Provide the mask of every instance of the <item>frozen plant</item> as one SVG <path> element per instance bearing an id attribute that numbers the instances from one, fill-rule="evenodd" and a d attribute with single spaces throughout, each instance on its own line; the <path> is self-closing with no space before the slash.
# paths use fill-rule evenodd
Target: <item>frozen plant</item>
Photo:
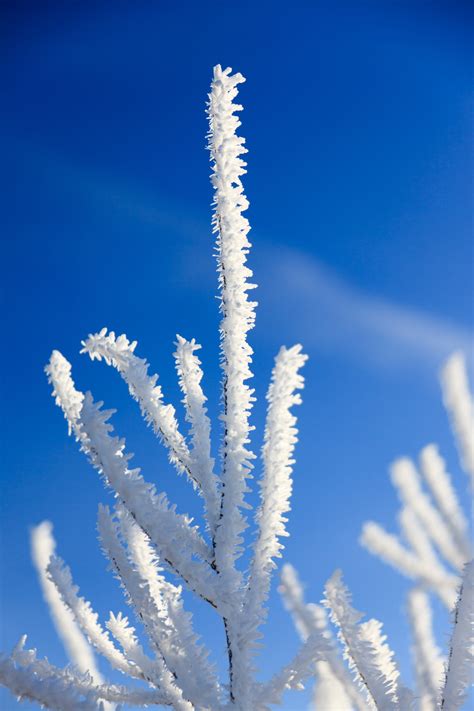
<path id="1" fill-rule="evenodd" d="M 392 467 L 392 480 L 399 493 L 402 505 L 399 520 L 403 540 L 370 521 L 364 525 L 361 541 L 364 546 L 416 582 L 408 594 L 407 609 L 411 631 L 416 690 L 413 695 L 399 684 L 399 675 L 378 621 L 360 622 L 362 615 L 352 609 L 348 590 L 337 573 L 327 584 L 324 607 L 305 602 L 302 588 L 295 570 L 288 564 L 283 567 L 279 591 L 301 637 L 305 639 L 312 629 L 320 629 L 330 642 L 332 650 L 326 654 L 326 661 L 316 663 L 314 669 L 315 682 L 312 706 L 316 711 L 349 711 L 353 709 L 395 709 L 416 708 L 420 711 L 454 710 L 462 707 L 472 678 L 474 641 L 474 577 L 469 526 L 446 468 L 436 446 L 432 444 L 423 449 L 420 456 L 422 479 L 413 462 L 406 458 L 396 461 Z M 465 362 L 462 354 L 456 353 L 450 357 L 442 369 L 441 380 L 444 401 L 451 418 L 462 465 L 468 474 L 473 474 L 472 453 L 474 449 L 474 405 L 468 386 Z M 435 642 L 429 593 L 435 593 L 454 616 L 453 635 L 445 657 Z M 339 654 L 339 648 L 331 632 L 324 608 L 328 609 L 344 651 L 344 657 L 359 684 L 354 684 Z"/>
<path id="2" fill-rule="evenodd" d="M 287 563 L 282 570 L 280 592 L 302 639 L 318 630 L 325 636 L 328 646 L 324 661 L 318 660 L 313 667 L 315 683 L 311 708 L 315 711 L 404 711 L 457 711 L 463 707 L 472 678 L 474 659 L 474 561 L 470 561 L 464 569 L 453 613 L 453 630 L 446 663 L 441 658 L 433 640 L 428 609 L 424 597 L 417 597 L 419 590 L 412 591 L 411 608 L 417 654 L 417 691 L 413 692 L 401 683 L 399 670 L 379 621 L 375 619 L 362 621 L 363 615 L 352 607 L 351 594 L 343 582 L 341 572 L 337 570 L 326 584 L 323 607 L 305 602 L 301 585 L 294 569 Z M 335 639 L 324 609 L 329 611 L 329 618 L 337 632 Z M 420 673 L 424 677 L 420 685 Z"/>
<path id="3" fill-rule="evenodd" d="M 178 336 L 174 355 L 190 435 L 183 435 L 174 406 L 166 402 L 156 375 L 149 375 L 147 361 L 135 354 L 137 344 L 104 329 L 83 342 L 83 352 L 114 367 L 126 383 L 144 418 L 168 451 L 170 461 L 179 474 L 184 474 L 203 501 L 204 525 L 197 525 L 168 501 L 166 494 L 144 479 L 139 468 L 133 468 L 123 439 L 114 434 L 110 419 L 113 412 L 76 388 L 67 359 L 54 350 L 46 370 L 54 395 L 80 447 L 116 498 L 114 507 L 99 506 L 98 525 L 100 543 L 149 646 L 144 646 L 128 618 L 119 612 L 102 623 L 90 603 L 81 596 L 68 566 L 55 554 L 50 524 L 44 522 L 33 535 L 34 556 L 46 600 L 72 665 L 61 670 L 25 647 L 24 636 L 10 655 L 0 658 L 0 681 L 20 699 L 30 699 L 47 708 L 62 710 L 112 708 L 117 704 L 140 706 L 169 706 L 181 711 L 229 709 L 257 711 L 279 702 L 287 689 L 299 689 L 315 664 L 333 650 L 320 628 L 310 629 L 296 657 L 266 683 L 256 681 L 254 664 L 276 557 L 280 558 L 290 497 L 294 447 L 297 440 L 296 419 L 291 409 L 299 403 L 303 379 L 300 372 L 306 358 L 299 345 L 279 350 L 267 396 L 268 408 L 262 452 L 261 501 L 255 517 L 256 535 L 248 574 L 239 563 L 248 521 L 246 494 L 255 456 L 250 449 L 250 417 L 255 393 L 249 385 L 252 350 L 246 338 L 254 324 L 256 303 L 249 299 L 251 270 L 246 266 L 249 224 L 244 214 L 248 206 L 241 179 L 245 172 L 244 139 L 237 135 L 239 105 L 234 102 L 242 76 L 216 65 L 207 109 L 214 198 L 213 228 L 217 238 L 221 323 L 222 412 L 223 432 L 218 466 L 211 455 L 211 425 L 208 419 L 197 342 Z M 228 656 L 228 679 L 220 680 L 203 643 L 195 633 L 191 615 L 183 608 L 182 585 L 211 606 L 222 621 Z M 135 683 L 120 687 L 100 678 L 92 653 L 103 656 L 113 668 Z"/>
<path id="4" fill-rule="evenodd" d="M 430 593 L 437 595 L 449 612 L 453 610 L 464 567 L 473 555 L 469 525 L 445 464 L 435 444 L 429 444 L 421 450 L 418 467 L 408 458 L 399 459 L 391 467 L 391 477 L 402 504 L 398 519 L 402 536 L 387 533 L 378 523 L 368 522 L 363 527 L 361 542 L 371 552 L 414 581 L 415 585 L 408 595 L 407 608 L 413 640 L 412 650 L 417 683 L 417 692 L 421 711 L 434 711 L 439 701 L 439 688 L 444 673 L 445 661 L 436 644 L 433 631 Z M 455 352 L 445 363 L 441 372 L 443 400 L 451 420 L 462 466 L 468 475 L 474 476 L 474 401 L 469 391 L 466 365 L 463 355 Z"/>

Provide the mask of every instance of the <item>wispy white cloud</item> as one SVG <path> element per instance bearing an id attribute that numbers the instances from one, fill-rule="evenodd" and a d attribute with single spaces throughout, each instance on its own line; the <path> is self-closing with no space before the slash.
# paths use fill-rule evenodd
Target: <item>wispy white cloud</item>
<path id="1" fill-rule="evenodd" d="M 256 247 L 250 260 L 259 288 L 255 295 L 261 303 L 257 323 L 257 338 L 275 340 L 274 334 L 290 343 L 302 341 L 306 349 L 359 359 L 370 365 L 385 368 L 415 367 L 429 369 L 431 375 L 454 350 L 463 350 L 472 366 L 474 351 L 474 336 L 468 328 L 433 314 L 393 302 L 354 286 L 341 278 L 328 267 L 310 254 L 272 244 L 253 234 Z M 156 227 L 161 232 L 178 239 L 180 248 L 176 267 L 187 287 L 200 288 L 210 274 L 210 250 L 213 239 L 210 232 L 210 225 L 191 211 L 140 186 L 134 189 L 128 184 L 66 162 L 56 156 L 30 150 L 29 161 L 35 164 L 51 180 L 74 186 L 75 190 L 107 212 Z"/>
<path id="2" fill-rule="evenodd" d="M 394 303 L 355 287 L 342 279 L 313 257 L 290 249 L 266 248 L 261 255 L 258 271 L 261 285 L 260 298 L 267 303 L 263 311 L 265 329 L 283 325 L 286 336 L 294 340 L 303 340 L 305 347 L 328 352 L 338 352 L 346 356 L 361 358 L 372 364 L 385 367 L 415 366 L 438 367 L 449 354 L 458 349 L 472 355 L 474 340 L 468 329 L 434 315 Z"/>

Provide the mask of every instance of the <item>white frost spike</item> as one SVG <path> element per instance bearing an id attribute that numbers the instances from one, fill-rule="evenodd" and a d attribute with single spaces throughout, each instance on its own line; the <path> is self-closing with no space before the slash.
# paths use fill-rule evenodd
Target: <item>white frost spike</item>
<path id="1" fill-rule="evenodd" d="M 42 523 L 31 529 L 30 536 L 32 558 L 37 571 L 44 598 L 48 606 L 50 614 L 58 634 L 64 646 L 71 663 L 82 673 L 89 672 L 96 684 L 102 683 L 102 679 L 98 669 L 90 646 L 78 627 L 70 610 L 64 605 L 56 588 L 47 575 L 47 569 L 50 559 L 55 554 L 56 542 L 52 533 L 52 523 L 44 520 Z"/>
<path id="2" fill-rule="evenodd" d="M 235 113 L 243 108 L 233 102 L 238 93 L 237 86 L 245 80 L 241 73 L 232 75 L 230 67 L 224 70 L 218 64 L 214 69 L 207 111 L 209 122 L 208 144 L 212 167 L 211 181 L 214 188 L 213 230 L 216 234 L 217 259 L 219 278 L 221 322 L 221 365 L 223 372 L 222 394 L 223 408 L 222 419 L 224 431 L 221 449 L 222 464 L 220 513 L 215 538 L 215 563 L 223 598 L 226 602 L 225 621 L 228 643 L 232 656 L 230 675 L 230 699 L 238 698 L 243 708 L 250 706 L 251 669 L 242 655 L 239 643 L 240 631 L 239 615 L 241 611 L 243 582 L 242 574 L 236 567 L 235 562 L 242 552 L 242 534 L 248 524 L 240 509 L 248 507 L 244 498 L 248 488 L 247 483 L 255 456 L 248 448 L 250 431 L 249 418 L 253 400 L 253 391 L 245 382 L 253 376 L 250 367 L 252 352 L 246 336 L 255 323 L 255 303 L 249 300 L 247 291 L 255 286 L 246 280 L 253 275 L 246 263 L 250 243 L 247 237 L 250 227 L 243 213 L 248 207 L 241 180 L 246 165 L 240 156 L 245 153 L 244 139 L 236 134 L 240 122 Z"/>
<path id="3" fill-rule="evenodd" d="M 6 686 L 21 700 L 33 701 L 47 708 L 59 711 L 103 711 L 107 708 L 113 708 L 115 703 L 133 706 L 170 706 L 171 702 L 161 691 L 127 687 L 108 684 L 95 685 L 89 674 L 78 674 L 73 668 L 60 669 L 52 665 L 45 659 L 37 659 L 36 650 L 23 648 L 27 637 L 23 636 L 9 657 L 0 656 L 0 683 Z"/>
<path id="4" fill-rule="evenodd" d="M 413 636 L 413 655 L 421 706 L 424 711 L 436 711 L 437 707 L 439 690 L 443 676 L 444 663 L 439 650 L 434 639 L 432 625 L 432 612 L 428 595 L 422 590 L 418 588 L 413 588 L 408 595 L 408 614 Z"/>
<path id="5" fill-rule="evenodd" d="M 192 711 L 192 705 L 185 699 L 179 675 L 173 673 L 163 652 L 159 645 L 159 618 L 155 624 L 156 609 L 151 601 L 146 583 L 136 575 L 128 559 L 123 545 L 119 538 L 117 523 L 111 517 L 106 507 L 99 508 L 98 527 L 101 545 L 122 585 L 128 602 L 136 611 L 138 617 L 144 626 L 156 653 L 154 661 L 146 656 L 142 647 L 138 642 L 133 628 L 129 626 L 127 618 L 111 616 L 107 626 L 119 640 L 127 657 L 139 667 L 147 681 L 165 692 L 179 711 Z"/>
<path id="6" fill-rule="evenodd" d="M 129 520 L 122 526 L 122 517 L 130 518 L 122 509 L 114 520 L 106 507 L 100 507 L 98 525 L 101 543 L 121 582 L 129 602 L 144 625 L 151 642 L 157 652 L 156 667 L 158 685 L 173 699 L 177 708 L 187 709 L 190 704 L 183 701 L 183 697 L 197 707 L 217 707 L 217 685 L 213 685 L 209 665 L 205 665 L 205 656 L 198 653 L 195 636 L 190 628 L 183 629 L 188 621 L 182 608 L 178 589 L 166 583 L 162 577 L 157 575 L 154 567 L 144 571 L 135 564 L 135 560 L 144 554 L 136 548 L 144 542 L 136 524 Z M 162 588 L 160 596 L 157 589 L 161 584 Z M 124 544 L 119 538 L 124 534 Z"/>
<path id="7" fill-rule="evenodd" d="M 313 697 L 313 705 L 315 709 L 328 709 L 328 711 L 351 711 L 353 706 L 362 711 L 366 711 L 366 704 L 362 696 L 356 688 L 350 675 L 342 662 L 327 625 L 327 616 L 325 610 L 320 606 L 310 603 L 305 603 L 303 590 L 295 569 L 289 564 L 285 564 L 282 569 L 279 590 L 286 608 L 290 613 L 296 628 L 302 640 L 306 640 L 313 630 L 319 630 L 323 633 L 330 645 L 325 655 L 326 661 L 316 662 L 316 682 Z"/>
<path id="8" fill-rule="evenodd" d="M 209 566 L 203 561 L 210 560 L 211 553 L 195 527 L 191 526 L 191 518 L 176 513 L 163 493 L 159 493 L 141 477 L 139 469 L 129 469 L 127 465 L 131 456 L 124 454 L 124 441 L 111 435 L 112 426 L 107 423 L 110 413 L 100 410 L 99 404 L 94 403 L 88 392 L 84 400 L 80 423 L 81 431 L 88 433 L 88 441 L 82 441 L 83 447 L 89 456 L 94 467 L 104 475 L 108 484 L 114 489 L 125 506 L 161 553 L 164 560 L 204 598 L 214 600 L 215 596 L 213 576 Z M 192 555 L 198 556 L 203 560 L 195 560 Z"/>
<path id="9" fill-rule="evenodd" d="M 53 385 L 53 390 L 52 395 L 55 399 L 55 403 L 62 409 L 64 416 L 68 423 L 68 432 L 70 436 L 74 430 L 77 438 L 77 434 L 75 427 L 81 413 L 84 396 L 83 393 L 76 390 L 71 375 L 71 365 L 58 350 L 53 350 L 48 364 L 45 368 L 49 383 Z"/>
<path id="10" fill-rule="evenodd" d="M 465 470 L 471 477 L 471 484 L 474 489 L 474 401 L 469 389 L 465 359 L 462 353 L 456 352 L 448 359 L 441 372 L 441 380 L 444 403 L 450 416 L 454 433 L 456 437 L 462 465 Z"/>
<path id="11" fill-rule="evenodd" d="M 107 329 L 103 328 L 99 333 L 91 335 L 84 341 L 81 353 L 88 353 L 91 359 L 103 360 L 109 365 L 115 367 L 129 387 L 130 394 L 139 404 L 141 412 L 147 423 L 152 425 L 154 431 L 168 449 L 170 460 L 181 474 L 184 470 L 195 486 L 200 489 L 199 479 L 196 472 L 192 470 L 189 451 L 186 443 L 179 430 L 174 407 L 163 403 L 163 397 L 161 386 L 157 385 L 158 375 L 148 375 L 148 364 L 146 359 L 138 358 L 134 353 L 137 341 L 130 342 L 124 333 L 116 338 L 113 331 L 107 334 Z"/>
<path id="12" fill-rule="evenodd" d="M 70 570 L 59 557 L 53 556 L 50 561 L 48 568 L 48 576 L 57 589 L 64 603 L 71 611 L 77 623 L 94 648 L 108 660 L 112 667 L 129 676 L 143 678 L 141 671 L 133 664 L 131 664 L 115 646 L 107 633 L 98 622 L 98 615 L 93 610 L 89 602 L 78 595 L 79 589 L 73 582 Z"/>
<path id="13" fill-rule="evenodd" d="M 201 706 L 217 707 L 220 694 L 219 686 L 214 668 L 208 660 L 208 652 L 204 646 L 199 643 L 199 639 L 193 630 L 192 615 L 184 609 L 181 587 L 175 586 L 164 578 L 157 557 L 144 533 L 126 512 L 119 507 L 119 523 L 123 537 L 127 544 L 129 557 L 152 601 L 154 625 L 160 619 L 166 623 L 164 628 L 166 640 L 167 659 L 171 656 L 175 661 L 170 662 L 175 672 L 178 665 L 182 675 L 192 675 L 194 689 L 189 694 L 194 698 L 199 697 Z M 195 688 L 197 680 L 199 680 L 199 689 Z"/>
<path id="14" fill-rule="evenodd" d="M 439 570 L 442 566 L 439 558 L 435 551 L 425 530 L 415 513 L 410 507 L 404 506 L 401 510 L 398 516 L 401 532 L 415 554 L 425 564 L 430 565 L 432 571 Z"/>
<path id="15" fill-rule="evenodd" d="M 248 421 L 253 399 L 253 391 L 244 382 L 252 376 L 250 369 L 252 350 L 247 341 L 247 333 L 254 326 L 256 304 L 248 299 L 247 291 L 254 286 L 246 281 L 253 274 L 245 263 L 250 244 L 246 236 L 250 228 L 248 221 L 242 214 L 248 207 L 241 180 L 246 164 L 239 156 L 246 152 L 243 138 L 235 135 L 240 122 L 235 113 L 243 108 L 232 101 L 238 94 L 237 85 L 245 80 L 241 74 L 231 75 L 231 69 L 222 70 L 218 64 L 215 69 L 207 111 L 209 119 L 209 147 L 213 170 L 211 181 L 214 188 L 214 206 L 213 227 L 217 235 L 217 255 L 221 301 L 221 355 L 223 374 L 223 411 L 224 439 L 222 449 L 222 473 L 223 487 L 221 507 L 221 517 L 216 536 L 216 560 L 219 570 L 225 574 L 230 594 L 236 595 L 241 577 L 234 567 L 234 561 L 241 554 L 242 532 L 247 526 L 239 510 L 245 505 L 244 494 L 247 490 L 246 482 L 254 456 L 247 448 L 250 428 Z"/>
<path id="16" fill-rule="evenodd" d="M 288 535 L 285 525 L 287 520 L 284 515 L 289 510 L 292 487 L 291 473 L 294 462 L 293 455 L 297 439 L 296 418 L 291 411 L 292 407 L 301 403 L 301 397 L 297 391 L 304 387 L 304 380 L 299 371 L 303 366 L 308 357 L 301 353 L 301 345 L 296 345 L 289 349 L 282 347 L 275 360 L 275 365 L 272 372 L 272 379 L 267 395 L 268 407 L 262 456 L 263 460 L 263 473 L 260 485 L 260 495 L 261 503 L 256 516 L 258 529 L 244 609 L 242 634 L 250 648 L 252 642 L 259 638 L 258 628 L 265 618 L 264 604 L 268 596 L 272 572 L 276 565 L 273 558 L 281 557 L 283 545 L 278 539 Z"/>
<path id="17" fill-rule="evenodd" d="M 129 623 L 128 618 L 124 616 L 120 613 L 116 616 L 110 611 L 106 626 L 108 630 L 120 645 L 126 658 L 140 670 L 145 680 L 151 685 L 158 686 L 163 690 L 167 680 L 163 679 L 164 674 L 163 663 L 161 666 L 152 659 L 146 655 L 135 634 L 135 629 Z"/>
<path id="18" fill-rule="evenodd" d="M 191 468 L 199 482 L 206 506 L 207 520 L 212 537 L 214 538 L 220 511 L 220 497 L 218 489 L 218 479 L 214 473 L 214 460 L 211 456 L 211 428 L 205 405 L 206 399 L 201 386 L 202 372 L 199 359 L 194 352 L 202 347 L 193 340 L 188 341 L 177 334 L 177 349 L 174 355 L 181 389 L 184 395 L 183 402 L 185 406 L 187 421 L 191 424 L 192 448 L 190 455 Z"/>
<path id="19" fill-rule="evenodd" d="M 439 512 L 434 507 L 425 493 L 421 489 L 419 476 L 411 460 L 407 458 L 401 458 L 392 464 L 391 475 L 393 484 L 397 488 L 402 502 L 413 510 L 424 526 L 426 531 L 442 555 L 455 569 L 460 570 L 465 562 L 464 556 L 459 550 L 448 527 Z"/>
<path id="20" fill-rule="evenodd" d="M 70 671 L 53 668 L 45 661 L 37 661 L 35 650 L 23 651 L 24 637 L 10 657 L 2 655 L 0 659 L 0 684 L 8 687 L 18 700 L 33 702 L 54 711 L 62 711 L 66 708 L 70 711 L 100 711 L 97 695 L 92 693 L 91 684 L 85 679 L 82 690 L 77 677 Z M 21 664 L 18 660 L 19 656 L 23 657 Z"/>
<path id="21" fill-rule="evenodd" d="M 130 456 L 124 453 L 124 440 L 111 436 L 112 426 L 107 422 L 113 411 L 102 411 L 99 404 L 95 404 L 89 392 L 85 396 L 76 390 L 70 374 L 70 365 L 60 353 L 54 351 L 46 371 L 53 386 L 57 403 L 63 411 L 82 448 L 95 468 L 103 475 L 107 484 L 113 488 L 128 510 L 158 548 L 163 558 L 199 595 L 215 604 L 216 597 L 212 572 L 207 564 L 192 557 L 197 556 L 204 560 L 210 560 L 212 553 L 187 516 L 176 514 L 163 493 L 158 494 L 153 486 L 143 480 L 139 469 L 129 470 L 128 463 Z"/>
<path id="22" fill-rule="evenodd" d="M 438 595 L 447 608 L 451 609 L 456 599 L 456 590 L 459 578 L 447 572 L 442 566 L 436 566 L 431 562 L 427 562 L 421 559 L 414 553 L 404 547 L 396 536 L 388 533 L 375 522 L 366 522 L 363 527 L 360 539 L 360 543 L 370 551 L 392 566 L 404 575 L 412 579 L 419 580 L 425 585 L 434 590 Z"/>
<path id="23" fill-rule="evenodd" d="M 470 553 L 470 543 L 468 537 L 468 524 L 460 505 L 457 496 L 445 467 L 445 462 L 439 454 L 436 445 L 432 444 L 425 447 L 422 451 L 420 457 L 421 466 L 424 477 L 431 491 L 435 501 L 462 554 L 468 560 Z"/>
<path id="24" fill-rule="evenodd" d="M 276 674 L 265 684 L 261 685 L 257 693 L 257 698 L 261 705 L 257 708 L 268 709 L 268 704 L 281 704 L 282 696 L 285 691 L 289 689 L 300 690 L 304 688 L 303 683 L 312 673 L 316 662 L 325 660 L 330 649 L 330 643 L 319 630 L 315 630 L 301 646 L 294 658 L 280 672 Z"/>
<path id="25" fill-rule="evenodd" d="M 399 710 L 398 695 L 398 671 L 393 661 L 393 654 L 385 643 L 385 638 L 381 633 L 381 624 L 374 619 L 360 625 L 362 614 L 351 607 L 350 593 L 342 581 L 341 571 L 336 571 L 326 585 L 324 605 L 330 610 L 331 621 L 339 628 L 338 636 L 344 648 L 344 654 L 351 668 L 367 693 L 368 708 L 380 711 Z"/>
<path id="26" fill-rule="evenodd" d="M 455 608 L 453 630 L 450 644 L 448 661 L 444 686 L 441 695 L 440 708 L 444 711 L 456 711 L 461 708 L 466 698 L 468 686 L 473 682 L 474 649 L 474 559 L 465 566 L 457 604 Z"/>

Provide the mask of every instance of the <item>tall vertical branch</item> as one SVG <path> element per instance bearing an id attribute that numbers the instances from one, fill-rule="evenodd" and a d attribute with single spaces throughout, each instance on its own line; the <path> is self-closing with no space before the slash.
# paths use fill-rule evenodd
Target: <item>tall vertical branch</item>
<path id="1" fill-rule="evenodd" d="M 242 576 L 234 564 L 242 550 L 242 533 L 248 525 L 240 510 L 246 506 L 244 499 L 254 455 L 248 448 L 250 427 L 249 416 L 253 401 L 253 390 L 245 383 L 252 375 L 250 368 L 252 350 L 247 341 L 247 333 L 254 325 L 256 303 L 249 300 L 247 291 L 255 286 L 246 280 L 253 274 L 245 263 L 250 244 L 247 238 L 250 227 L 248 221 L 243 215 L 248 206 L 241 179 L 247 165 L 240 156 L 246 152 L 243 138 L 235 134 L 241 123 L 235 113 L 243 108 L 233 102 L 238 93 L 237 86 L 245 80 L 240 73 L 232 75 L 230 67 L 224 70 L 218 64 L 215 69 L 207 111 L 209 120 L 209 147 L 213 171 L 211 177 L 214 193 L 213 230 L 216 234 L 217 257 L 222 320 L 220 324 L 223 410 L 221 417 L 224 429 L 221 451 L 222 461 L 222 486 L 219 517 L 215 537 L 215 565 L 220 578 L 223 596 L 227 603 L 224 618 L 228 650 L 230 678 L 230 695 L 232 702 L 240 692 L 244 699 L 248 691 L 248 670 L 240 656 L 238 644 L 238 630 L 242 596 Z"/>
<path id="2" fill-rule="evenodd" d="M 254 455 L 247 449 L 250 428 L 248 420 L 253 400 L 253 391 L 244 382 L 252 376 L 250 369 L 252 350 L 247 341 L 247 333 L 254 326 L 256 304 L 248 299 L 247 291 L 255 286 L 246 281 L 253 274 L 245 264 L 250 245 L 247 236 L 250 228 L 248 221 L 242 214 L 248 207 L 241 180 L 246 164 L 240 157 L 246 150 L 243 138 L 235 135 L 240 122 L 234 112 L 242 110 L 241 106 L 232 102 L 238 92 L 237 85 L 245 80 L 241 74 L 232 75 L 229 68 L 223 71 L 219 65 L 215 67 L 209 102 L 208 111 L 210 128 L 209 143 L 213 172 L 210 178 L 214 188 L 214 203 L 213 228 L 217 235 L 216 243 L 222 318 L 220 326 L 221 338 L 221 365 L 223 372 L 223 412 L 221 416 L 224 426 L 222 450 L 222 475 L 223 487 L 216 545 L 216 557 L 220 570 L 230 573 L 240 552 L 241 535 L 247 524 L 239 510 L 245 506 L 244 495 L 247 489 L 246 482 Z"/>

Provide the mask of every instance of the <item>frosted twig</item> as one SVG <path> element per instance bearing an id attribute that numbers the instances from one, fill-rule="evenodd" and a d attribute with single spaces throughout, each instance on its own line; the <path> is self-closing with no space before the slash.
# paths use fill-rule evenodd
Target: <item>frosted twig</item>
<path id="1" fill-rule="evenodd" d="M 63 602 L 71 611 L 75 620 L 93 647 L 106 658 L 112 667 L 129 676 L 142 679 L 144 674 L 136 665 L 127 660 L 120 650 L 115 647 L 108 634 L 102 627 L 98 621 L 98 614 L 94 612 L 89 602 L 78 594 L 79 589 L 73 582 L 70 570 L 59 557 L 54 556 L 50 561 L 48 568 L 48 572 L 50 579 L 57 589 Z"/>
<path id="2" fill-rule="evenodd" d="M 219 480 L 214 472 L 214 460 L 211 456 L 211 428 L 205 405 L 206 399 L 201 386 L 202 374 L 199 360 L 194 352 L 202 347 L 193 341 L 188 341 L 178 335 L 177 339 L 175 357 L 180 386 L 184 396 L 183 401 L 186 411 L 186 419 L 191 424 L 192 444 L 192 449 L 190 453 L 190 461 L 191 469 L 198 480 L 205 502 L 208 525 L 211 535 L 214 541 L 220 510 Z"/>
<path id="3" fill-rule="evenodd" d="M 290 564 L 284 564 L 281 575 L 279 590 L 285 605 L 291 615 L 298 633 L 303 641 L 316 629 L 322 632 L 328 641 L 328 648 L 325 655 L 326 661 L 316 662 L 316 683 L 313 702 L 316 709 L 322 708 L 334 711 L 351 711 L 354 705 L 360 711 L 366 711 L 366 702 L 356 687 L 346 667 L 342 662 L 327 625 L 327 616 L 325 610 L 320 606 L 310 603 L 305 603 L 304 599 L 303 590 L 295 569 Z M 324 687 L 318 690 L 320 686 Z"/>
<path id="4" fill-rule="evenodd" d="M 465 566 L 457 603 L 454 612 L 454 621 L 444 685 L 441 694 L 440 708 L 446 711 L 456 711 L 461 708 L 466 698 L 468 686 L 473 681 L 474 655 L 474 559 Z"/>
<path id="5" fill-rule="evenodd" d="M 439 454 L 436 445 L 432 444 L 425 447 L 420 454 L 420 462 L 423 475 L 446 524 L 455 540 L 461 554 L 465 560 L 469 559 L 471 546 L 468 537 L 468 523 L 459 503 L 457 496 L 445 467 L 445 462 Z"/>
<path id="6" fill-rule="evenodd" d="M 113 411 L 102 411 L 99 404 L 95 404 L 89 392 L 85 396 L 76 390 L 70 374 L 71 366 L 58 351 L 54 351 L 46 370 L 53 386 L 57 404 L 61 407 L 82 448 L 95 468 L 104 476 L 106 483 L 114 489 L 130 513 L 159 549 L 162 558 L 202 597 L 215 605 L 216 601 L 212 571 L 203 561 L 210 560 L 212 553 L 187 516 L 176 514 L 163 493 L 158 494 L 153 486 L 144 481 L 138 469 L 129 470 L 128 463 L 130 456 L 124 453 L 125 441 L 111 435 L 112 428 L 108 421 Z M 202 561 L 192 559 L 193 554 L 200 557 Z"/>
<path id="7" fill-rule="evenodd" d="M 360 624 L 362 614 L 351 607 L 350 593 L 343 583 L 340 571 L 336 571 L 326 585 L 324 605 L 329 609 L 331 620 L 339 630 L 338 636 L 344 648 L 344 654 L 361 685 L 366 690 L 368 706 L 379 711 L 399 710 L 399 686 L 398 682 L 399 672 L 393 660 L 393 652 L 389 649 L 381 632 L 381 624 L 376 619 Z"/>
<path id="8" fill-rule="evenodd" d="M 292 485 L 291 479 L 294 449 L 297 441 L 296 417 L 290 412 L 293 406 L 302 403 L 298 391 L 304 387 L 304 379 L 298 372 L 303 366 L 307 357 L 301 353 L 301 346 L 297 345 L 290 349 L 282 348 L 275 360 L 271 383 L 267 394 L 268 408 L 265 431 L 265 440 L 262 453 L 263 463 L 263 473 L 260 485 L 260 495 L 261 503 L 256 516 L 258 527 L 242 619 L 242 638 L 246 640 L 249 649 L 259 636 L 258 628 L 265 618 L 264 604 L 269 592 L 272 571 L 276 566 L 274 558 L 280 557 L 283 545 L 278 539 L 288 535 L 285 525 L 287 520 L 284 515 L 289 510 Z"/>
<path id="9" fill-rule="evenodd" d="M 52 532 L 52 524 L 48 521 L 44 521 L 32 529 L 30 534 L 31 546 L 31 555 L 37 571 L 44 598 L 48 606 L 52 620 L 69 658 L 73 665 L 82 673 L 88 672 L 97 684 L 102 683 L 102 678 L 97 668 L 92 649 L 78 627 L 70 610 L 63 602 L 55 586 L 46 574 L 50 559 L 55 553 L 56 544 Z"/>
<path id="10" fill-rule="evenodd" d="M 438 702 L 438 695 L 443 675 L 443 669 L 444 663 L 439 650 L 434 639 L 432 625 L 432 612 L 428 595 L 422 590 L 418 588 L 413 588 L 408 595 L 408 614 L 413 637 L 413 651 L 414 663 L 417 680 L 417 686 L 420 694 L 423 711 L 436 711 Z"/>
<path id="11" fill-rule="evenodd" d="M 462 353 L 456 352 L 448 359 L 441 372 L 441 380 L 444 403 L 449 414 L 456 439 L 462 465 L 471 478 L 471 484 L 474 489 L 474 405 L 473 398 L 469 390 L 465 359 Z"/>
<path id="12" fill-rule="evenodd" d="M 324 661 L 329 650 L 330 646 L 328 641 L 319 630 L 315 630 L 311 634 L 301 646 L 299 650 L 290 663 L 285 666 L 280 672 L 276 674 L 265 684 L 261 685 L 257 693 L 257 700 L 267 708 L 266 704 L 280 704 L 283 693 L 288 689 L 303 689 L 303 683 L 313 672 L 314 664 L 319 661 Z"/>
<path id="13" fill-rule="evenodd" d="M 459 579 L 441 567 L 435 567 L 432 562 L 428 564 L 402 545 L 396 536 L 388 533 L 380 526 L 373 522 L 366 522 L 363 527 L 360 539 L 362 545 L 403 574 L 412 579 L 419 580 L 425 585 L 433 589 L 449 610 L 453 607 L 456 597 L 456 589 Z"/>
<path id="14" fill-rule="evenodd" d="M 148 375 L 148 364 L 146 360 L 135 356 L 134 352 L 137 345 L 136 341 L 130 342 L 124 333 L 116 338 L 113 331 L 106 333 L 108 329 L 104 328 L 96 334 L 90 334 L 86 340 L 82 342 L 83 348 L 81 353 L 88 353 L 91 359 L 103 360 L 109 365 L 115 367 L 129 387 L 129 392 L 138 403 L 142 414 L 146 422 L 152 426 L 154 431 L 168 449 L 170 460 L 180 473 L 185 472 L 196 487 L 201 488 L 197 472 L 193 471 L 188 448 L 184 438 L 180 433 L 173 406 L 169 404 L 164 404 L 161 386 L 157 384 L 158 375 Z"/>
<path id="15" fill-rule="evenodd" d="M 119 511 L 115 520 L 106 508 L 102 506 L 99 510 L 99 532 L 103 548 L 111 561 L 121 582 L 128 600 L 144 625 L 152 644 L 157 652 L 156 665 L 159 676 L 158 685 L 171 697 L 182 703 L 183 696 L 197 708 L 218 707 L 218 687 L 205 656 L 196 644 L 197 639 L 190 626 L 190 621 L 184 612 L 179 589 L 166 582 L 153 565 L 142 565 L 145 555 L 152 564 L 152 559 L 149 550 L 143 550 L 144 545 L 143 534 L 124 511 Z M 176 686 L 180 691 L 178 699 Z M 117 629 L 117 619 L 113 623 Z M 184 704 L 182 708 L 188 708 L 188 704 Z"/>
<path id="16" fill-rule="evenodd" d="M 458 548 L 448 527 L 439 512 L 434 507 L 425 493 L 421 489 L 419 476 L 411 460 L 407 458 L 401 458 L 392 465 L 391 472 L 392 482 L 397 489 L 402 502 L 413 510 L 423 525 L 427 533 L 445 559 L 456 569 L 460 570 L 465 561 L 464 557 Z"/>

